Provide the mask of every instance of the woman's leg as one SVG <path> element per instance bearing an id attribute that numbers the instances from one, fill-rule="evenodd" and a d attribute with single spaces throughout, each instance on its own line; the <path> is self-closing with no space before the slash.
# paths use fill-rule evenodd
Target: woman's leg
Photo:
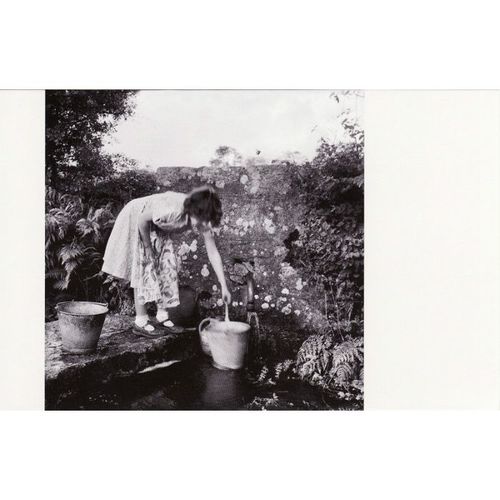
<path id="1" fill-rule="evenodd" d="M 148 323 L 149 319 L 147 311 L 146 306 L 137 288 L 134 288 L 134 300 L 136 312 L 135 324 L 140 328 L 143 329 L 152 334 L 155 333 L 161 333 L 160 331 L 156 332 L 157 329 L 152 325 Z"/>
<path id="2" fill-rule="evenodd" d="M 143 328 L 150 332 L 156 329 L 150 324 L 148 324 L 148 316 L 146 307 L 146 303 L 156 301 L 161 296 L 158 282 L 157 273 L 154 263 L 146 258 L 144 248 L 140 241 L 138 254 L 139 262 L 139 269 L 140 277 L 138 286 L 134 288 L 134 300 L 136 312 L 135 324 L 140 328 Z"/>
<path id="3" fill-rule="evenodd" d="M 135 304 L 136 317 L 146 316 L 147 319 L 147 311 L 146 306 L 139 298 L 139 293 L 137 288 L 134 288 L 134 306 Z"/>
<path id="4" fill-rule="evenodd" d="M 162 307 L 161 303 L 157 303 L 157 312 L 156 319 L 161 323 L 167 322 L 169 319 L 169 315 L 168 310 Z M 172 326 L 169 324 L 165 326 Z"/>
<path id="5" fill-rule="evenodd" d="M 134 288 L 134 300 L 135 308 L 136 312 L 135 323 L 139 328 L 144 328 L 150 331 L 155 330 L 151 325 L 147 325 L 148 321 L 148 316 L 146 306 L 142 299 L 141 300 L 139 296 L 139 292 L 138 288 Z"/>
<path id="6" fill-rule="evenodd" d="M 173 324 L 169 319 L 168 309 L 179 305 L 179 292 L 178 285 L 177 264 L 173 244 L 171 239 L 165 238 L 162 240 L 160 257 L 158 260 L 159 267 L 158 272 L 161 297 L 157 302 L 158 309 L 157 320 L 170 328 Z"/>

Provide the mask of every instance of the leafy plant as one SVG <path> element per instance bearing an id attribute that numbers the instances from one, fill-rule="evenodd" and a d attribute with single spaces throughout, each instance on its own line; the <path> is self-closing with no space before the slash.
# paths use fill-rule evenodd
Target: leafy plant
<path id="1" fill-rule="evenodd" d="M 332 335 L 312 335 L 302 345 L 297 355 L 296 368 L 299 377 L 314 384 L 323 386 L 329 389 L 337 388 L 348 389 L 353 383 L 359 385 L 358 381 L 363 379 L 363 364 L 364 342 L 362 337 L 355 338 L 349 337 L 339 343 L 335 343 Z"/>
<path id="2" fill-rule="evenodd" d="M 46 208 L 45 229 L 46 233 L 45 250 L 46 276 L 46 293 L 48 302 L 52 305 L 63 297 L 70 297 L 75 299 L 96 300 L 102 300 L 107 288 L 102 285 L 109 285 L 100 271 L 106 243 L 115 220 L 112 212 L 106 207 L 100 208 L 86 207 L 79 197 L 58 193 L 54 190 L 49 188 L 46 195 Z"/>
<path id="3" fill-rule="evenodd" d="M 279 382 L 289 378 L 293 378 L 295 374 L 294 370 L 295 366 L 295 361 L 292 359 L 286 359 L 268 367 L 267 363 L 261 367 L 259 372 L 253 377 L 254 383 L 261 385 L 275 385 Z"/>
<path id="4" fill-rule="evenodd" d="M 46 94 L 45 104 L 46 118 L 46 184 L 61 191 L 80 194 L 82 188 L 104 179 L 114 170 L 113 157 L 101 154 L 104 136 L 114 130 L 119 119 L 125 119 L 131 115 L 134 109 L 133 97 L 136 92 L 128 90 L 48 90 Z"/>
<path id="5" fill-rule="evenodd" d="M 350 142 L 330 144 L 322 140 L 313 161 L 304 168 L 296 169 L 294 184 L 303 204 L 306 208 L 299 227 L 285 243 L 288 249 L 286 260 L 294 266 L 302 269 L 304 275 L 312 282 L 324 289 L 324 312 L 334 330 L 339 325 L 362 319 L 363 309 L 364 215 L 364 166 L 363 145 L 364 137 L 361 130 L 346 119 L 344 126 L 353 137 Z"/>
<path id="6" fill-rule="evenodd" d="M 157 191 L 158 187 L 155 174 L 145 169 L 139 169 L 130 164 L 126 163 L 124 168 L 124 160 L 120 157 L 116 157 L 115 171 L 109 175 L 106 179 L 99 182 L 94 186 L 87 188 L 82 191 L 82 195 L 88 204 L 95 206 L 111 205 L 120 209 L 124 204 L 133 199 L 153 194 Z"/>

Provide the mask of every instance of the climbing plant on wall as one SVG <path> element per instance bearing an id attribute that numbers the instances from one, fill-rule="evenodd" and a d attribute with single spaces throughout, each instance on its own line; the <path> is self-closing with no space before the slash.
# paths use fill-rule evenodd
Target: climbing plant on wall
<path id="1" fill-rule="evenodd" d="M 361 320 L 363 309 L 364 216 L 363 136 L 355 126 L 348 122 L 353 138 L 352 142 L 331 144 L 323 140 L 318 148 L 316 157 L 305 168 L 299 169 L 293 182 L 306 209 L 299 228 L 287 241 L 288 251 L 287 260 L 297 267 L 301 268 L 308 278 L 323 288 L 325 296 L 324 312 L 333 325 L 349 324 L 353 319 Z"/>

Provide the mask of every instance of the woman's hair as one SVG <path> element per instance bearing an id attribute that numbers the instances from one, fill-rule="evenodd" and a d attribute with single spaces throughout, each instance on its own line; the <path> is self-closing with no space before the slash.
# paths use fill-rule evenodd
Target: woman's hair
<path id="1" fill-rule="evenodd" d="M 214 227 L 219 226 L 222 216 L 222 207 L 220 199 L 215 189 L 211 186 L 206 185 L 195 189 L 190 192 L 184 202 L 184 210 L 187 214 L 195 217 L 204 222 L 210 223 Z"/>

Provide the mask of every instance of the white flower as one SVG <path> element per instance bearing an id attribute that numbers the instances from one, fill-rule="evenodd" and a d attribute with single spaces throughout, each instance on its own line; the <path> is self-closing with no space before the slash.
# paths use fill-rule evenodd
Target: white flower
<path id="1" fill-rule="evenodd" d="M 213 292 L 214 291 L 217 291 L 218 289 L 217 285 L 215 283 L 212 287 Z"/>
<path id="2" fill-rule="evenodd" d="M 300 279 L 297 279 L 295 287 L 299 291 L 303 289 L 304 285 L 303 281 L 302 283 L 302 278 L 298 278 Z"/>
<path id="3" fill-rule="evenodd" d="M 278 257 L 281 256 L 285 255 L 287 252 L 287 251 L 286 247 L 282 246 L 278 246 L 274 251 L 274 256 Z"/>
<path id="4" fill-rule="evenodd" d="M 271 298 L 272 298 L 271 295 L 267 295 L 264 299 L 266 302 L 270 302 Z"/>
<path id="5" fill-rule="evenodd" d="M 289 290 L 286 288 L 285 288 L 280 292 L 284 295 L 288 295 L 289 294 Z"/>
<path id="6" fill-rule="evenodd" d="M 264 226 L 265 231 L 269 233 L 270 234 L 274 234 L 276 229 L 274 224 L 272 220 L 268 218 L 264 218 L 263 226 Z"/>
<path id="7" fill-rule="evenodd" d="M 210 273 L 206 264 L 204 264 L 201 270 L 201 275 L 204 277 L 208 277 Z"/>
<path id="8" fill-rule="evenodd" d="M 263 308 L 261 309 L 267 309 L 269 308 L 269 304 L 266 302 L 264 303 L 263 303 L 261 307 Z"/>
<path id="9" fill-rule="evenodd" d="M 220 306 L 224 305 L 223 304 L 223 301 L 220 297 L 217 301 L 217 305 Z"/>
<path id="10" fill-rule="evenodd" d="M 185 254 L 189 253 L 191 247 L 184 242 L 183 241 L 178 251 L 178 255 L 180 256 L 184 256 Z"/>

